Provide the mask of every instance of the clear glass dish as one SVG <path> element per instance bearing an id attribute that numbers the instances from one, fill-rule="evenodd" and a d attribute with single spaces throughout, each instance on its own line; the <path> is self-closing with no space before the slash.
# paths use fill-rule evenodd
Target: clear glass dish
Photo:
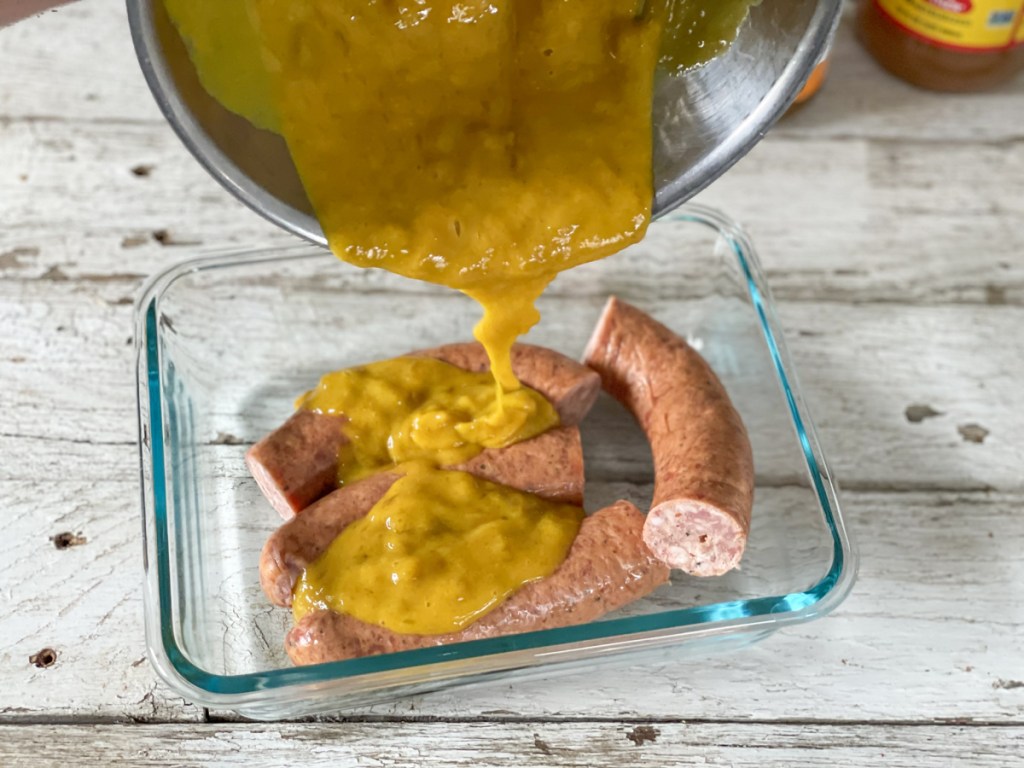
<path id="1" fill-rule="evenodd" d="M 741 229 L 717 212 L 691 204 L 652 225 L 645 242 L 605 260 L 559 276 L 541 302 L 542 322 L 527 339 L 578 357 L 609 293 L 641 306 L 688 338 L 718 372 L 748 427 L 754 449 L 757 489 L 750 537 L 742 568 L 719 578 L 699 579 L 679 574 L 654 594 L 595 623 L 302 668 L 292 667 L 282 647 L 291 612 L 270 606 L 258 586 L 258 559 L 263 542 L 281 521 L 263 498 L 242 463 L 247 447 L 289 417 L 294 399 L 327 371 L 465 338 L 478 316 L 478 306 L 458 293 L 343 264 L 321 249 L 309 246 L 210 256 L 174 267 L 152 281 L 137 304 L 138 397 L 145 548 L 147 641 L 151 660 L 168 686 L 195 703 L 265 719 L 331 711 L 452 685 L 642 660 L 641 654 L 704 652 L 749 643 L 782 627 L 822 616 L 843 601 L 855 578 L 856 558 L 841 518 L 836 492 L 800 392 L 755 252 Z M 643 435 L 614 400 L 603 398 L 583 425 L 587 464 L 587 508 L 593 510 L 622 497 L 643 506 L 650 501 L 651 460 Z"/>

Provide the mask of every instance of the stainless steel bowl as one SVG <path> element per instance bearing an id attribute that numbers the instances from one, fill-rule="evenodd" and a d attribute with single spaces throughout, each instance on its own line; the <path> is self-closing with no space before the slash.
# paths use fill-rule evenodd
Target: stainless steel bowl
<path id="1" fill-rule="evenodd" d="M 754 146 L 791 103 L 829 41 L 839 18 L 843 0 L 763 0 L 750 14 L 731 49 L 706 65 L 683 75 L 661 77 L 656 87 L 654 110 L 655 140 L 654 155 L 655 217 L 673 209 L 711 183 Z M 127 0 L 128 15 L 135 47 L 144 75 L 163 113 L 192 154 L 226 188 L 247 205 L 276 224 L 312 242 L 327 243 L 307 199 L 284 142 L 279 136 L 259 129 L 225 109 L 202 89 L 182 42 L 167 17 L 162 0 Z"/>

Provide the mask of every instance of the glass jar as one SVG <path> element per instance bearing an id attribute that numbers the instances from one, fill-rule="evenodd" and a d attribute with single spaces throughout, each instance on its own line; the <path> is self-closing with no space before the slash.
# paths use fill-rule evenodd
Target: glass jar
<path id="1" fill-rule="evenodd" d="M 859 35 L 864 46 L 882 66 L 892 73 L 917 86 L 938 91 L 966 92 L 983 90 L 1007 81 L 1024 68 L 1024 0 L 863 0 L 859 17 Z"/>

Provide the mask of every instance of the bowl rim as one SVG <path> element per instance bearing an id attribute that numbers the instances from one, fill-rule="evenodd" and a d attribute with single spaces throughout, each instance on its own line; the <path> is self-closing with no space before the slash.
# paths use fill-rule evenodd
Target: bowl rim
<path id="1" fill-rule="evenodd" d="M 526 633 L 322 664 L 229 675 L 215 674 L 194 664 L 177 641 L 172 609 L 172 563 L 169 555 L 168 474 L 166 470 L 158 311 L 161 296 L 176 281 L 195 272 L 263 261 L 286 261 L 325 257 L 326 250 L 305 245 L 221 254 L 180 263 L 151 278 L 136 301 L 136 357 L 140 474 L 145 576 L 145 618 L 148 653 L 161 678 L 176 692 L 204 706 L 264 707 L 311 697 L 344 697 L 432 680 L 436 682 L 468 681 L 491 673 L 562 662 L 573 662 L 629 651 L 674 645 L 702 638 L 768 634 L 780 628 L 822 617 L 837 607 L 851 591 L 858 567 L 858 553 L 843 520 L 836 487 L 799 387 L 755 250 L 743 229 L 721 213 L 705 206 L 686 204 L 667 220 L 692 223 L 715 230 L 736 256 L 801 447 L 810 483 L 832 541 L 832 562 L 823 577 L 804 591 L 724 602 Z M 424 673 L 410 681 L 409 671 Z"/>

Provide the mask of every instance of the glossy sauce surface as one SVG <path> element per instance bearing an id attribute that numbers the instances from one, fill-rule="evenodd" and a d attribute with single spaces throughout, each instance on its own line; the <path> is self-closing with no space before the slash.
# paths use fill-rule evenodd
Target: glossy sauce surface
<path id="1" fill-rule="evenodd" d="M 283 135 L 332 250 L 343 260 L 453 287 L 481 302 L 485 314 L 474 333 L 487 349 L 496 379 L 508 390 L 518 386 L 508 358 L 512 343 L 539 321 L 535 300 L 560 271 L 612 254 L 644 237 L 653 200 L 651 106 L 656 65 L 674 73 L 703 64 L 729 46 L 754 0 L 334 0 L 164 0 L 207 89 L 228 108 Z"/>
<path id="2" fill-rule="evenodd" d="M 341 448 L 339 459 L 339 485 L 351 482 L 379 470 L 400 467 L 410 462 L 422 462 L 434 467 L 458 464 L 473 458 L 485 448 L 500 448 L 528 439 L 559 425 L 558 413 L 540 393 L 525 386 L 507 394 L 496 388 L 491 374 L 468 372 L 441 361 L 428 358 L 401 357 L 325 374 L 315 388 L 298 398 L 297 407 L 322 413 L 343 415 L 347 420 L 342 429 L 349 442 Z"/>
<path id="3" fill-rule="evenodd" d="M 363 518 L 349 526 L 317 561 L 305 570 L 294 590 L 293 611 L 297 621 L 313 610 L 331 609 L 402 633 L 439 634 L 460 630 L 495 607 L 523 584 L 552 574 L 563 561 L 585 515 L 580 507 L 558 504 L 459 472 L 413 471 L 393 484 L 386 496 Z"/>
<path id="4" fill-rule="evenodd" d="M 734 31 L 750 0 L 715 5 L 710 17 L 690 2 L 604 0 L 164 0 L 207 89 L 230 109 L 282 134 L 334 254 L 358 266 L 379 268 L 460 290 L 482 304 L 484 315 L 474 332 L 489 354 L 492 374 L 469 374 L 435 361 L 400 359 L 328 375 L 298 406 L 348 418 L 339 480 L 344 483 L 397 464 L 406 474 L 368 516 L 345 531 L 304 575 L 294 594 L 296 616 L 321 605 L 403 632 L 438 633 L 460 630 L 524 583 L 552 573 L 567 553 L 584 513 L 438 467 L 467 460 L 485 447 L 507 446 L 558 424 L 553 408 L 536 393 L 520 387 L 511 368 L 511 345 L 540 319 L 534 302 L 560 271 L 609 255 L 643 238 L 653 204 L 651 103 L 665 20 L 687 25 L 666 50 L 662 62 L 677 69 L 704 61 L 726 44 L 720 18 Z"/>
<path id="5" fill-rule="evenodd" d="M 283 134 L 332 249 L 341 258 L 363 267 L 377 267 L 461 290 L 480 302 L 486 312 L 475 333 L 488 350 L 495 375 L 507 390 L 517 386 L 508 358 L 512 343 L 539 320 L 533 302 L 559 271 L 614 253 L 644 236 L 652 198 L 651 100 L 661 25 L 653 17 L 636 19 L 636 0 L 422 0 L 415 2 L 250 0 L 282 119 Z"/>

